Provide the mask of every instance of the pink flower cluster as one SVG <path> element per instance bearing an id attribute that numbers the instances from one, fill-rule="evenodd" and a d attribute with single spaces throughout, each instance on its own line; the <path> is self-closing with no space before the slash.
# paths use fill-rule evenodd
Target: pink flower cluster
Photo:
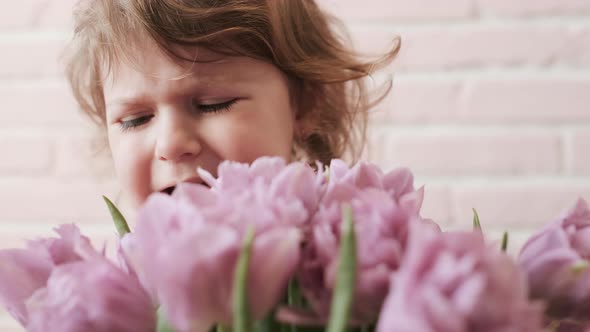
<path id="1" fill-rule="evenodd" d="M 160 311 L 176 332 L 205 332 L 216 326 L 231 327 L 234 315 L 234 277 L 244 242 L 249 232 L 254 234 L 247 271 L 247 305 L 252 318 L 259 321 L 272 317 L 277 325 L 326 325 L 329 320 L 338 282 L 343 242 L 343 208 L 351 209 L 355 236 L 354 279 L 348 324 L 368 331 L 389 332 L 504 332 L 583 331 L 590 321 L 590 210 L 582 199 L 571 211 L 530 239 L 516 260 L 486 241 L 481 230 L 444 232 L 431 220 L 420 215 L 424 189 L 415 189 L 412 173 L 404 168 L 385 173 L 372 164 L 360 162 L 351 168 L 339 160 L 334 160 L 325 171 L 320 164 L 316 170 L 304 163 L 287 163 L 279 158 L 260 158 L 250 165 L 228 162 L 220 164 L 217 179 L 201 169 L 198 174 L 208 185 L 180 184 L 171 195 L 154 192 L 140 211 L 135 229 L 120 239 L 119 264 L 113 263 L 93 247 L 73 224 L 57 227 L 59 237 L 30 241 L 25 249 L 0 250 L 0 302 L 29 331 L 157 331 Z M 284 299 L 296 284 L 302 300 L 298 305 Z"/>
<path id="2" fill-rule="evenodd" d="M 81 235 L 77 227 L 73 225 L 63 225 L 56 229 L 60 237 L 37 240 L 29 242 L 26 249 L 12 249 L 0 251 L 0 299 L 9 312 L 29 331 L 41 332 L 54 331 L 105 331 L 155 331 L 156 318 L 154 308 L 149 295 L 135 278 L 124 272 L 105 258 L 104 254 L 96 251 L 91 245 L 89 239 Z"/>
<path id="3" fill-rule="evenodd" d="M 525 276 L 510 259 L 496 248 L 487 247 L 480 232 L 464 232 L 438 233 L 428 228 L 416 226 L 411 233 L 412 237 L 404 262 L 398 272 L 391 280 L 393 290 L 388 297 L 381 314 L 378 331 L 411 332 L 415 331 L 434 332 L 455 332 L 542 331 L 541 326 L 542 310 L 541 303 L 529 301 Z"/>

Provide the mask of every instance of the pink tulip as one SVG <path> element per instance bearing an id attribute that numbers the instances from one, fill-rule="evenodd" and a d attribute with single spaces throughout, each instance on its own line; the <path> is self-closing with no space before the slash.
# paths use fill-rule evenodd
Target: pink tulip
<path id="1" fill-rule="evenodd" d="M 522 249 L 519 256 L 519 264 L 525 271 L 529 280 L 531 296 L 545 300 L 549 303 L 548 314 L 554 318 L 571 318 L 590 321 L 590 253 L 590 210 L 586 202 L 580 199 L 573 209 L 529 239 Z"/>
<path id="2" fill-rule="evenodd" d="M 413 181 L 413 176 L 410 170 L 406 168 L 398 168 L 384 174 L 376 165 L 366 162 L 360 162 L 350 169 L 342 160 L 334 159 L 331 163 L 329 169 L 329 182 L 328 186 L 331 187 L 347 184 L 359 189 L 373 188 L 382 190 L 388 193 L 397 200 L 400 200 L 402 196 L 415 192 Z"/>
<path id="3" fill-rule="evenodd" d="M 69 263 L 100 256 L 92 247 L 88 238 L 81 235 L 79 229 L 74 225 L 62 225 L 55 229 L 60 238 L 45 238 L 27 242 L 27 249 L 9 249 L 0 251 L 0 302 L 6 307 L 8 312 L 23 325 L 29 320 L 24 303 L 37 289 L 44 287 L 52 271 L 58 266 Z"/>
<path id="4" fill-rule="evenodd" d="M 315 211 L 321 190 L 322 174 L 318 174 L 307 164 L 300 162 L 288 164 L 281 157 L 262 157 L 254 161 L 251 165 L 229 161 L 222 162 L 218 169 L 218 178 L 216 179 L 209 173 L 201 169 L 198 170 L 201 177 L 214 192 L 220 193 L 223 200 L 231 202 L 235 196 L 248 191 L 265 194 L 263 200 L 274 199 L 283 199 L 289 201 L 299 201 L 305 206 L 306 210 L 312 213 Z M 189 186 L 195 193 L 189 196 L 198 204 L 203 203 L 202 192 L 206 188 L 197 189 L 193 186 Z"/>
<path id="5" fill-rule="evenodd" d="M 377 332 L 541 332 L 542 308 L 540 304 L 529 302 L 525 277 L 509 257 L 496 248 L 485 245 L 482 232 L 466 232 L 440 233 L 429 228 L 413 225 L 406 255 L 399 270 L 391 279 L 392 286 L 380 315 Z"/>
<path id="6" fill-rule="evenodd" d="M 349 170 L 340 160 L 333 160 L 329 172 L 330 176 L 318 210 L 312 221 L 312 230 L 304 251 L 302 267 L 299 273 L 299 280 L 305 296 L 310 303 L 319 321 L 325 321 L 328 315 L 337 273 L 343 205 L 351 205 L 353 213 L 357 238 L 357 278 L 352 315 L 353 321 L 370 323 L 375 321 L 390 286 L 389 279 L 390 274 L 398 269 L 404 252 L 409 224 L 423 222 L 419 215 L 423 192 L 414 190 L 412 174 L 403 168 L 383 175 L 374 165 L 362 163 Z"/>
<path id="7" fill-rule="evenodd" d="M 217 178 L 202 169 L 198 170 L 201 177 L 212 189 L 225 191 L 232 190 L 243 190 L 260 181 L 267 185 L 287 166 L 286 161 L 279 157 L 261 157 L 256 160 L 250 165 L 243 163 L 232 161 L 225 161 L 220 164 L 217 171 Z"/>
<path id="8" fill-rule="evenodd" d="M 299 263 L 301 232 L 296 226 L 306 221 L 308 217 L 302 202 L 297 200 L 287 200 L 269 196 L 270 190 L 261 182 L 253 184 L 248 190 L 208 191 L 201 185 L 181 184 L 172 197 L 162 194 L 152 194 L 140 212 L 133 242 L 132 264 L 148 289 L 153 289 L 169 320 L 180 331 L 206 331 L 215 323 L 230 324 L 232 319 L 231 302 L 234 269 L 249 225 L 254 226 L 256 231 L 248 276 L 248 293 L 253 294 L 249 299 L 251 312 L 255 318 L 261 318 L 271 310 L 280 298 L 288 280 Z"/>
<path id="9" fill-rule="evenodd" d="M 147 293 L 136 280 L 116 267 L 105 259 L 94 259 L 64 264 L 56 267 L 48 280 L 46 287 L 36 291 L 26 304 L 29 318 L 26 324 L 27 331 L 36 332 L 56 331 L 65 332 L 116 332 L 155 331 L 156 324 L 155 317 L 155 310 Z"/>
<path id="10" fill-rule="evenodd" d="M 377 166 L 366 162 L 360 162 L 350 169 L 343 161 L 336 159 L 331 162 L 329 169 L 329 179 L 325 186 L 325 192 L 321 200 L 321 204 L 325 206 L 335 203 L 340 203 L 350 201 L 355 192 L 371 188 L 377 190 L 387 193 L 396 203 L 400 207 L 409 214 L 418 214 L 422 204 L 424 192 L 422 188 L 415 190 L 413 182 L 413 175 L 409 169 L 405 168 L 401 168 L 395 169 L 387 173 L 383 173 Z"/>

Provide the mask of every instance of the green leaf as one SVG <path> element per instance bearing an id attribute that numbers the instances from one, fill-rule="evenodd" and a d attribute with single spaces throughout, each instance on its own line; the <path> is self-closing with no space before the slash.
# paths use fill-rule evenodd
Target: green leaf
<path id="1" fill-rule="evenodd" d="M 481 226 L 479 216 L 475 208 L 472 209 L 474 214 L 473 221 L 473 226 L 474 230 L 481 230 Z"/>
<path id="2" fill-rule="evenodd" d="M 103 198 L 108 208 L 116 228 L 118 233 L 121 238 L 126 234 L 131 232 L 129 227 L 124 217 L 119 210 L 107 197 L 103 195 Z"/>
<path id="3" fill-rule="evenodd" d="M 297 326 L 297 331 L 300 332 L 323 332 L 327 331 L 323 328 L 325 327 L 317 326 Z"/>
<path id="4" fill-rule="evenodd" d="M 302 293 L 299 285 L 296 279 L 291 279 L 288 284 L 288 297 L 287 302 L 290 306 L 301 307 L 306 307 L 307 305 L 306 301 Z"/>
<path id="5" fill-rule="evenodd" d="M 255 233 L 254 227 L 250 226 L 247 231 L 242 249 L 239 256 L 234 276 L 233 297 L 233 310 L 234 314 L 233 321 L 233 332 L 252 332 L 252 320 L 248 308 L 247 280 L 249 264 L 253 240 Z"/>
<path id="6" fill-rule="evenodd" d="M 254 325 L 254 332 L 278 332 L 285 331 L 285 332 L 289 331 L 289 326 L 282 324 L 274 319 L 276 313 L 273 311 L 264 318 L 255 322 Z"/>
<path id="7" fill-rule="evenodd" d="M 301 290 L 297 281 L 294 277 L 288 283 L 286 303 L 290 306 L 299 307 L 303 307 L 306 305 L 305 300 L 301 292 Z M 279 324 L 278 332 L 301 332 L 299 328 L 295 325 L 291 324 Z M 256 332 L 260 332 L 257 329 Z"/>
<path id="8" fill-rule="evenodd" d="M 157 323 L 156 332 L 176 332 L 172 326 L 171 328 L 171 326 L 165 317 L 165 316 L 161 307 L 160 307 L 157 312 Z"/>
<path id="9" fill-rule="evenodd" d="M 571 267 L 571 271 L 576 275 L 578 275 L 584 272 L 590 267 L 590 263 L 587 261 L 580 261 L 576 263 Z"/>
<path id="10" fill-rule="evenodd" d="M 343 209 L 343 222 L 341 234 L 341 242 L 338 272 L 335 287 L 331 304 L 331 309 L 327 332 L 342 332 L 346 331 L 353 300 L 356 277 L 356 238 L 351 207 L 346 205 Z"/>
<path id="11" fill-rule="evenodd" d="M 218 332 L 230 332 L 232 331 L 231 328 L 220 325 L 217 325 L 215 331 Z"/>
<path id="12" fill-rule="evenodd" d="M 509 235 L 507 231 L 506 230 L 503 234 L 501 246 L 501 250 L 506 253 L 508 245 Z"/>

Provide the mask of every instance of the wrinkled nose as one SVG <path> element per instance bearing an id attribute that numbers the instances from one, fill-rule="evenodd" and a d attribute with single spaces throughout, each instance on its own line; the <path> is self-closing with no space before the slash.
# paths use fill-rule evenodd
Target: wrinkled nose
<path id="1" fill-rule="evenodd" d="M 157 159 L 163 161 L 177 162 L 188 161 L 197 157 L 201 150 L 201 144 L 198 133 L 193 122 L 180 116 L 171 115 L 161 119 L 155 151 Z"/>

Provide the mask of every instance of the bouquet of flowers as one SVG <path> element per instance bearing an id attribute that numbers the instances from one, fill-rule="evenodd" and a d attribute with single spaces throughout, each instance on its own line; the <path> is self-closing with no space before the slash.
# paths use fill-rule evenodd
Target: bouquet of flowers
<path id="1" fill-rule="evenodd" d="M 108 260 L 104 250 L 96 250 L 74 224 L 57 227 L 58 237 L 30 240 L 24 249 L 0 250 L 0 302 L 29 331 L 99 332 L 156 331 L 181 332 L 232 331 L 239 332 L 276 331 L 481 332 L 584 331 L 590 324 L 590 208 L 581 198 L 572 209 L 529 239 L 515 260 L 505 253 L 507 236 L 501 244 L 486 242 L 475 213 L 473 231 L 442 232 L 435 222 L 419 215 L 425 190 L 415 188 L 410 170 L 398 169 L 385 173 L 372 164 L 362 162 L 351 168 L 338 159 L 325 168 L 319 164 L 316 169 L 304 163 L 285 163 L 282 159 L 264 157 L 249 165 L 232 162 L 221 163 L 216 177 L 202 170 L 198 171 L 205 184 L 178 184 L 171 194 L 153 193 L 142 208 L 132 233 L 116 207 L 107 201 L 120 235 L 117 260 Z"/>

